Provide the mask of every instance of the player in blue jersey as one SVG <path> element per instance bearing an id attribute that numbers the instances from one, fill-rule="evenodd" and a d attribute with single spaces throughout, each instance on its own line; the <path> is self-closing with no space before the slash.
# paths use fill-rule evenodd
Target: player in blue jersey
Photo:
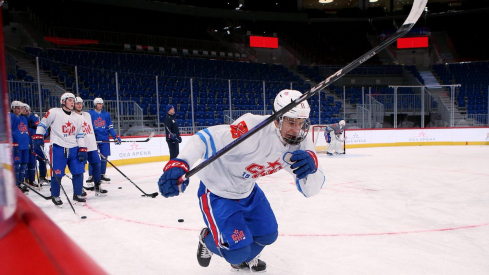
<path id="1" fill-rule="evenodd" d="M 96 139 L 98 141 L 109 141 L 109 133 L 114 140 L 116 145 L 120 145 L 121 139 L 116 133 L 114 129 L 110 114 L 106 111 L 103 110 L 103 98 L 94 98 L 94 109 L 88 111 L 91 117 Z M 105 158 L 101 158 L 101 180 L 106 181 L 110 181 L 110 179 L 105 175 L 106 171 L 107 163 L 106 159 L 110 156 L 110 143 L 98 143 L 98 148 L 100 152 Z M 86 182 L 93 182 L 92 171 L 90 166 L 89 168 L 89 178 Z"/>
<path id="2" fill-rule="evenodd" d="M 34 154 L 34 147 L 32 143 L 32 139 L 30 137 L 29 144 L 29 155 L 27 165 L 27 171 L 25 175 L 26 182 L 32 186 L 36 186 L 35 181 L 36 162 L 36 158 Z M 39 124 L 39 120 L 37 116 L 31 113 L 30 105 L 24 103 L 24 109 L 21 115 L 27 119 L 28 125 L 29 136 L 31 137 L 36 134 L 37 125 Z M 45 165 L 42 161 L 40 165 L 45 167 Z"/>
<path id="3" fill-rule="evenodd" d="M 16 177 L 16 184 L 18 188 L 22 190 L 22 192 L 27 193 L 29 189 L 23 184 L 28 160 L 29 148 L 29 135 L 27 127 L 27 120 L 20 117 L 24 108 L 24 104 L 19 101 L 13 101 L 11 104 L 11 114 L 10 112 L 11 123 L 13 150 L 14 165 L 14 169 Z"/>

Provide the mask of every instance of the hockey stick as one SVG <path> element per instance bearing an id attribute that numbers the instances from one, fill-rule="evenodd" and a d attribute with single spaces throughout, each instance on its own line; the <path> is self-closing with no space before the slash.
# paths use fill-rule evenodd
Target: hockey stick
<path id="1" fill-rule="evenodd" d="M 266 126 L 304 101 L 315 95 L 328 86 L 352 70 L 365 62 L 382 50 L 386 48 L 398 39 L 406 34 L 412 28 L 423 12 L 427 2 L 427 0 L 415 0 L 412 6 L 412 8 L 407 18 L 401 27 L 395 33 L 385 40 L 379 45 L 358 58 L 321 82 L 310 90 L 281 109 L 276 112 L 253 128 L 236 139 L 227 145 L 210 157 L 202 162 L 180 178 L 178 182 L 180 184 L 188 178 L 194 175 L 208 165 L 247 139 Z"/>
<path id="2" fill-rule="evenodd" d="M 85 216 L 80 217 L 76 212 L 63 186 L 62 185 L 60 180 L 54 170 L 52 165 L 51 164 L 48 160 L 42 147 L 40 146 L 42 152 L 44 156 L 44 160 L 49 166 L 51 170 L 52 174 L 52 177 L 53 175 L 60 186 L 65 196 L 68 201 L 70 206 L 74 213 L 77 217 L 83 219 L 87 217 Z"/>
<path id="3" fill-rule="evenodd" d="M 94 191 L 94 187 L 86 187 L 82 185 L 83 189 L 90 191 Z M 65 175 L 68 179 L 73 180 L 73 179 L 70 175 L 66 174 Z"/>
<path id="4" fill-rule="evenodd" d="M 34 192 L 46 200 L 51 200 L 52 196 L 47 197 L 38 192 L 33 188 L 31 187 L 27 184 L 20 182 L 17 178 L 16 181 L 20 184 L 22 184 L 32 191 Z"/>
<path id="5" fill-rule="evenodd" d="M 153 137 L 155 133 L 153 132 L 148 136 L 149 137 L 144 140 L 130 140 L 132 141 L 126 140 L 122 140 L 119 142 L 147 142 Z M 114 143 L 119 141 L 108 140 L 110 141 L 97 141 L 97 143 Z"/>
<path id="6" fill-rule="evenodd" d="M 82 185 L 83 189 L 90 191 L 93 191 L 94 189 L 94 187 L 86 187 Z M 68 179 L 73 180 L 73 179 L 70 175 L 66 174 L 65 175 Z M 84 196 L 83 194 L 82 196 Z M 83 193 L 83 190 L 82 191 Z"/>
<path id="7" fill-rule="evenodd" d="M 142 189 L 141 189 L 130 179 L 120 170 L 111 162 L 104 156 L 99 152 L 100 157 L 105 160 L 113 167 L 122 175 L 129 181 L 138 189 L 145 195 L 142 195 L 142 196 L 154 198 L 158 195 L 158 192 L 157 192 L 150 194 L 145 193 Z"/>

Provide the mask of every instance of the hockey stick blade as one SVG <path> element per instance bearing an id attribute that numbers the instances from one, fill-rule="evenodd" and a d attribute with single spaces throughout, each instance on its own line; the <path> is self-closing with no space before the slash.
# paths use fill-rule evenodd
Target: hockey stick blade
<path id="1" fill-rule="evenodd" d="M 379 45 L 347 65 L 321 82 L 310 90 L 281 109 L 274 113 L 269 117 L 218 151 L 218 152 L 202 162 L 187 173 L 180 179 L 186 179 L 192 176 L 233 148 L 247 139 L 266 126 L 304 101 L 315 95 L 328 86 L 355 68 L 362 64 L 393 43 L 399 38 L 405 35 L 414 25 L 422 14 L 428 0 L 415 0 L 413 3 L 412 8 L 407 18 L 401 27 L 395 33 L 385 40 Z"/>
<path id="2" fill-rule="evenodd" d="M 99 152 L 100 158 L 106 161 L 115 169 L 124 177 L 136 187 L 136 188 L 144 194 L 141 196 L 146 196 L 154 198 L 155 197 L 156 197 L 158 193 L 148 194 L 146 193 L 137 185 L 129 178 L 120 170 L 110 161 L 104 156 Z"/>
<path id="3" fill-rule="evenodd" d="M 19 184 L 21 183 L 25 186 L 32 191 L 46 200 L 51 200 L 52 196 L 45 196 L 42 194 L 38 192 L 33 188 L 27 184 L 25 183 L 20 182 L 17 178 L 16 180 Z"/>
<path id="4" fill-rule="evenodd" d="M 147 142 L 152 139 L 152 138 L 155 134 L 156 133 L 152 132 L 149 137 L 144 140 L 122 140 L 120 141 L 121 143 L 124 142 L 130 143 L 135 142 Z M 97 141 L 97 143 L 115 143 L 119 141 L 110 140 L 108 141 Z"/>
<path id="5" fill-rule="evenodd" d="M 155 193 L 149 194 L 140 195 L 143 197 L 149 197 L 154 198 L 159 195 L 158 194 L 156 191 Z"/>

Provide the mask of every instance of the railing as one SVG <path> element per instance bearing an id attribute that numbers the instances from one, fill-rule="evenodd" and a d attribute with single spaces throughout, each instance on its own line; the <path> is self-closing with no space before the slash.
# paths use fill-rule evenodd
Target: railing
<path id="1" fill-rule="evenodd" d="M 415 94 L 403 95 L 401 94 L 397 96 L 397 112 L 421 112 L 422 104 L 423 100 L 419 94 Z M 385 112 L 394 112 L 395 102 L 394 95 L 388 94 L 380 94 L 371 96 L 378 102 L 384 105 Z M 428 94 L 424 94 L 424 111 L 428 112 L 436 110 L 437 106 L 432 96 Z M 368 99 L 365 100 L 368 102 Z"/>
<path id="2" fill-rule="evenodd" d="M 366 97 L 365 104 L 358 104 L 356 108 L 357 112 L 357 126 L 364 128 L 382 128 L 384 121 L 384 116 L 385 114 L 384 109 L 384 105 L 379 102 L 374 98 L 367 95 Z"/>
<path id="3" fill-rule="evenodd" d="M 438 106 L 438 108 L 439 120 L 435 120 L 432 124 L 435 126 L 433 127 L 447 127 L 451 125 L 452 125 L 451 120 L 451 113 L 449 109 L 446 105 L 441 98 L 441 96 L 438 96 L 438 102 L 442 104 Z"/>
<path id="4" fill-rule="evenodd" d="M 53 96 L 61 94 L 65 92 L 65 90 L 58 86 L 54 84 L 45 84 L 41 83 L 41 88 L 39 90 L 39 86 L 37 82 L 32 82 L 18 81 L 9 80 L 7 83 L 8 92 L 10 101 L 17 100 L 21 101 L 29 105 L 32 111 L 38 113 L 42 116 L 44 112 L 51 108 L 59 106 L 59 96 Z M 41 99 L 38 94 L 41 89 Z"/>

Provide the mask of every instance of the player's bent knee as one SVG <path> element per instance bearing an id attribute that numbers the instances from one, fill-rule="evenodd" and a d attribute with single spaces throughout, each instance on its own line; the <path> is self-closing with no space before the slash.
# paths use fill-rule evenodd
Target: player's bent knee
<path id="1" fill-rule="evenodd" d="M 275 231 L 274 233 L 262 236 L 254 236 L 254 241 L 259 244 L 265 246 L 265 245 L 269 245 L 273 243 L 277 240 L 278 236 L 278 231 Z"/>
<path id="2" fill-rule="evenodd" d="M 222 256 L 226 259 L 226 261 L 232 264 L 239 264 L 245 261 L 249 256 L 251 252 L 251 246 L 247 246 L 242 248 L 234 250 L 228 250 L 222 249 L 221 252 Z"/>

